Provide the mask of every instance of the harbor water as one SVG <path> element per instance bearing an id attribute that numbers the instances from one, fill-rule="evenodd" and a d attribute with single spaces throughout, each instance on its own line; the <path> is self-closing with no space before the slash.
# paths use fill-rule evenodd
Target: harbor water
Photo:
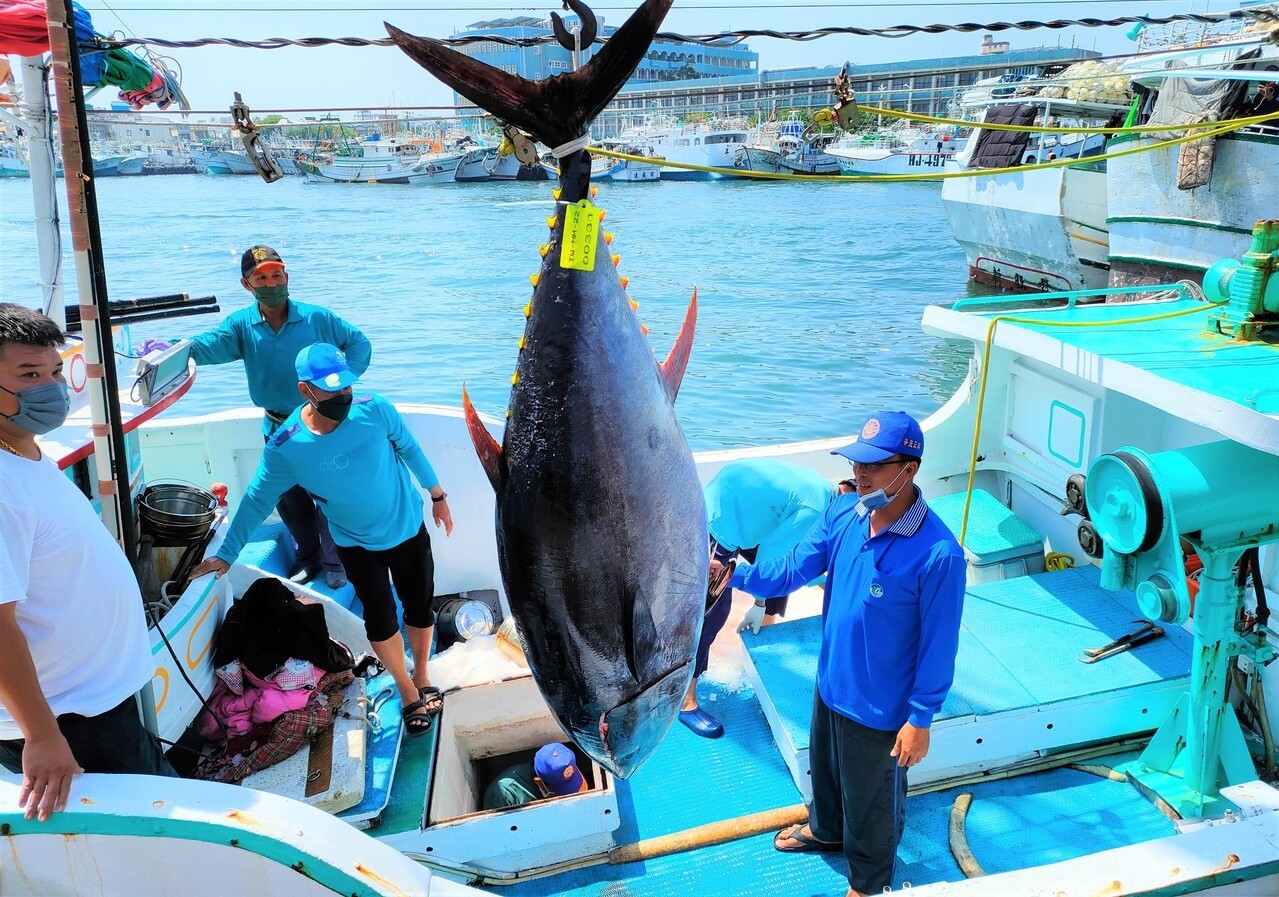
<path id="1" fill-rule="evenodd" d="M 694 450 L 777 443 L 850 434 L 867 412 L 890 407 L 925 416 L 946 400 L 966 372 L 969 349 L 924 335 L 918 324 L 925 305 L 950 302 L 968 293 L 965 256 L 952 238 L 936 185 L 736 182 L 603 184 L 595 202 L 607 212 L 604 229 L 617 235 L 612 246 L 659 361 L 669 352 L 694 286 L 699 296 L 697 336 L 677 411 Z M 97 192 L 109 293 L 113 300 L 174 293 L 218 297 L 222 313 L 137 325 L 132 338 L 186 336 L 208 328 L 251 299 L 239 284 L 239 254 L 255 242 L 275 246 L 289 267 L 291 297 L 329 307 L 368 334 L 375 351 L 364 385 L 394 401 L 458 405 L 464 383 L 479 411 L 503 417 L 524 317 L 553 205 L 549 183 L 492 183 L 432 187 L 312 184 L 294 176 L 269 185 L 255 177 L 184 176 L 101 179 Z M 0 180 L 0 301 L 40 305 L 30 180 Z M 240 365 L 201 369 L 194 388 L 171 414 L 196 414 L 249 403 Z M 76 297 L 70 238 L 64 223 L 63 254 L 68 302 Z"/>

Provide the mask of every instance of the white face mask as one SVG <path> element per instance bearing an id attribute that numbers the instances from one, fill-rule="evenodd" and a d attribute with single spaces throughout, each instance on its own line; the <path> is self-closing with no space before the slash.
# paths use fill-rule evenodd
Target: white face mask
<path id="1" fill-rule="evenodd" d="M 891 496 L 887 495 L 885 489 L 881 488 L 860 497 L 855 507 L 858 516 L 864 516 L 870 512 L 884 507 L 891 503 L 899 494 L 899 490 L 894 492 Z M 895 479 L 890 483 L 890 487 L 895 486 L 900 478 L 906 473 L 907 465 L 903 463 L 902 470 Z"/>

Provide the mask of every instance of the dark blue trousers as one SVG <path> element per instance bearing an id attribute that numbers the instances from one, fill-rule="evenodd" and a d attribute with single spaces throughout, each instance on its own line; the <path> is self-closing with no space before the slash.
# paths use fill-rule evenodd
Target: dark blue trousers
<path id="1" fill-rule="evenodd" d="M 94 717 L 70 713 L 60 715 L 55 719 L 77 762 L 87 773 L 122 773 L 176 776 L 158 743 L 142 725 L 135 699 L 131 696 L 114 708 Z M 15 774 L 22 774 L 21 764 L 24 739 L 0 741 L 0 764 Z"/>
<path id="2" fill-rule="evenodd" d="M 841 843 L 849 868 L 849 886 L 863 894 L 876 894 L 892 886 L 897 847 L 904 829 L 907 771 L 890 755 L 898 732 L 870 729 L 828 708 L 815 688 L 809 752 L 813 800 L 808 821 L 814 838 L 829 843 Z"/>
<path id="3" fill-rule="evenodd" d="M 295 485 L 282 495 L 277 504 L 277 510 L 285 526 L 297 545 L 297 560 L 299 567 L 312 570 L 320 566 L 326 571 L 343 571 L 343 566 L 331 537 L 327 520 L 316 501 L 301 486 Z"/>

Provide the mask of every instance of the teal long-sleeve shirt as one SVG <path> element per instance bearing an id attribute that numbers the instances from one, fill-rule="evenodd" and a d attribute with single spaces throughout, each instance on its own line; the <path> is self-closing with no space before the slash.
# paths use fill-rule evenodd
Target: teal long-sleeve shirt
<path id="1" fill-rule="evenodd" d="M 268 441 L 256 473 L 245 493 L 216 557 L 232 565 L 244 545 L 287 489 L 298 483 L 317 500 L 327 516 L 333 541 L 338 546 L 385 550 L 400 544 L 414 535 L 424 522 L 422 497 L 409 481 L 410 470 L 424 490 L 436 487 L 439 481 L 428 459 L 396 409 L 382 397 L 370 394 L 354 398 L 348 418 L 329 434 L 315 434 L 301 420 L 301 409 L 295 410 Z"/>
<path id="2" fill-rule="evenodd" d="M 263 318 L 256 302 L 227 316 L 218 327 L 192 338 L 192 357 L 198 365 L 214 365 L 243 360 L 251 399 L 254 405 L 268 411 L 287 414 L 302 404 L 295 365 L 296 356 L 304 348 L 317 342 L 330 343 L 345 352 L 348 366 L 357 376 L 363 374 L 370 364 L 372 352 L 371 343 L 358 329 L 325 308 L 289 300 L 287 319 L 277 333 Z"/>
<path id="3" fill-rule="evenodd" d="M 817 684 L 825 706 L 871 729 L 894 731 L 907 722 L 926 729 L 940 710 L 953 682 L 965 588 L 966 562 L 958 542 L 921 496 L 895 524 L 871 536 L 869 514 L 857 514 L 857 495 L 836 497 L 817 526 L 787 555 L 752 566 L 737 568 L 729 584 L 758 596 L 782 595 L 826 572 Z"/>
<path id="4" fill-rule="evenodd" d="M 811 469 L 769 458 L 730 461 L 706 484 L 705 493 L 709 532 L 717 544 L 730 551 L 758 548 L 757 563 L 785 554 L 800 541 L 820 518 L 836 491 L 825 478 Z"/>

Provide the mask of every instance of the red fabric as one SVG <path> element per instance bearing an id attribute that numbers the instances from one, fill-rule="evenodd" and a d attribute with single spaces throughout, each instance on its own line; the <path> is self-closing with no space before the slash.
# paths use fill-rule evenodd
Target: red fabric
<path id="1" fill-rule="evenodd" d="M 50 49 L 44 0 L 3 0 L 0 4 L 0 54 L 11 54 L 21 56 L 38 56 Z"/>

